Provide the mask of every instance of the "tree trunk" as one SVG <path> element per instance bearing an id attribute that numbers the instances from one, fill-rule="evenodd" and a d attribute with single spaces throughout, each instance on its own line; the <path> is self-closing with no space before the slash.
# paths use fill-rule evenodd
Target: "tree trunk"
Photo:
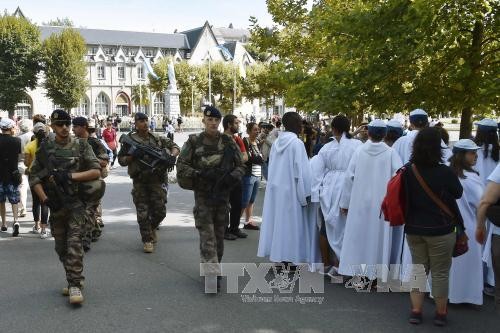
<path id="1" fill-rule="evenodd" d="M 460 129 L 460 139 L 470 138 L 472 131 L 472 118 L 473 108 L 478 91 L 480 76 L 481 50 L 481 46 L 484 36 L 484 27 L 482 21 L 476 21 L 472 34 L 472 41 L 469 53 L 466 62 L 470 69 L 470 74 L 465 78 L 463 86 L 464 86 L 464 98 L 465 98 L 462 110 Z"/>

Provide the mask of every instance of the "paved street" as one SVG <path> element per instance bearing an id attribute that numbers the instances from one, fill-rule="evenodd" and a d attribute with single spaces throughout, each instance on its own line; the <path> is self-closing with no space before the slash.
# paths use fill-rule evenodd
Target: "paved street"
<path id="1" fill-rule="evenodd" d="M 42 240 L 29 232 L 32 226 L 31 214 L 22 219 L 21 238 L 12 238 L 9 233 L 0 233 L 0 332 L 263 332 L 399 332 L 406 331 L 427 332 L 435 329 L 432 323 L 432 301 L 426 300 L 424 324 L 417 328 L 408 326 L 406 318 L 409 308 L 409 296 L 402 293 L 358 293 L 339 284 L 325 283 L 324 294 L 308 294 L 304 296 L 324 297 L 323 304 L 274 302 L 268 303 L 244 302 L 241 294 L 204 295 L 200 290 L 198 236 L 192 217 L 193 194 L 174 185 L 170 186 L 168 212 L 159 232 L 159 243 L 154 254 L 144 254 L 130 194 L 131 184 L 125 169 L 120 167 L 111 172 L 104 201 L 104 228 L 102 237 L 85 257 L 85 304 L 74 309 L 59 292 L 66 285 L 63 270 L 53 249 L 53 240 Z M 462 306 L 450 306 L 449 325 L 444 331 L 465 332 L 495 332 L 500 323 L 493 313 L 492 298 L 486 298 L 484 307 Z M 224 262 L 265 262 L 256 256 L 258 231 L 249 231 L 249 239 L 225 242 Z M 255 213 L 260 216 L 262 209 L 263 190 L 259 196 Z M 186 140 L 187 134 L 177 134 L 176 141 L 180 144 Z M 243 290 L 248 278 L 241 278 L 238 290 Z"/>

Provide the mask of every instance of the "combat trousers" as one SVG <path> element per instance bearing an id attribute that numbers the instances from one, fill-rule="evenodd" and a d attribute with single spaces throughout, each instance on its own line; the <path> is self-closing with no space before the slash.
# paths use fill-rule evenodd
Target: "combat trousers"
<path id="1" fill-rule="evenodd" d="M 85 224 L 83 239 L 83 245 L 90 248 L 90 244 L 93 238 L 95 239 L 99 237 L 101 233 L 101 229 L 99 223 L 99 208 L 101 205 L 101 201 L 95 203 L 87 203 L 85 211 L 86 211 L 86 217 L 87 221 Z"/>
<path id="2" fill-rule="evenodd" d="M 144 184 L 134 180 L 132 192 L 133 201 L 136 207 L 137 217 L 141 235 L 142 242 L 152 242 L 152 231 L 157 228 L 166 216 L 166 193 L 161 183 L 154 183 Z"/>
<path id="3" fill-rule="evenodd" d="M 209 202 L 207 197 L 206 197 L 195 192 L 195 206 L 193 210 L 196 228 L 199 232 L 200 240 L 200 251 L 202 275 L 220 275 L 220 263 L 222 259 L 224 250 L 224 236 L 225 230 L 228 224 L 229 216 L 229 207 L 228 203 L 214 204 Z"/>
<path id="4" fill-rule="evenodd" d="M 82 274 L 83 270 L 83 256 L 82 237 L 85 227 L 86 218 L 83 206 L 78 206 L 70 209 L 64 208 L 55 212 L 51 211 L 49 222 L 52 234 L 55 240 L 55 250 L 64 267 L 69 287 L 75 286 L 80 287 L 84 278 Z"/>

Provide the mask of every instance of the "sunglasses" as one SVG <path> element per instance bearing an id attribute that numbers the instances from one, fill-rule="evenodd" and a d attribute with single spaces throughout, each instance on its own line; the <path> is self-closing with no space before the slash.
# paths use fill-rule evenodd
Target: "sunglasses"
<path id="1" fill-rule="evenodd" d="M 53 125 L 60 127 L 66 126 L 69 127 L 71 126 L 71 121 L 58 121 L 53 123 L 55 124 Z"/>

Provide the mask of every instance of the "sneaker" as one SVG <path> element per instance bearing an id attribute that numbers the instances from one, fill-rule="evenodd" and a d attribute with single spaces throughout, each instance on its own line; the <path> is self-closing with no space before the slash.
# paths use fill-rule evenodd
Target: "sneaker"
<path id="1" fill-rule="evenodd" d="M 143 251 L 146 253 L 153 253 L 154 249 L 154 246 L 152 242 L 145 242 L 143 247 Z"/>
<path id="2" fill-rule="evenodd" d="M 412 310 L 410 314 L 409 321 L 410 324 L 417 325 L 421 324 L 423 319 L 422 314 L 421 312 L 414 311 Z"/>
<path id="3" fill-rule="evenodd" d="M 247 230 L 260 230 L 260 227 L 256 225 L 251 223 L 246 223 L 248 224 L 245 224 L 243 228 Z"/>
<path id="4" fill-rule="evenodd" d="M 442 314 L 436 313 L 433 322 L 435 326 L 437 326 L 442 327 L 447 325 L 447 314 Z"/>
<path id="5" fill-rule="evenodd" d="M 69 287 L 64 287 L 61 292 L 63 296 L 69 296 Z M 84 287 L 82 282 L 80 282 L 80 290 L 83 290 L 83 286 Z"/>
<path id="6" fill-rule="evenodd" d="M 483 291 L 484 294 L 488 296 L 493 297 L 495 296 L 495 287 L 489 286 L 490 285 L 485 285 Z"/>
<path id="7" fill-rule="evenodd" d="M 33 225 L 32 232 L 34 234 L 39 234 L 40 232 L 40 227 L 38 227 L 35 225 L 34 227 Z"/>
<path id="8" fill-rule="evenodd" d="M 0 232 L 6 232 L 7 231 L 7 227 L 6 226 L 2 226 L 0 230 L 2 231 Z"/>
<path id="9" fill-rule="evenodd" d="M 227 232 L 225 232 L 224 237 L 225 240 L 236 240 L 238 237 L 235 235 L 231 233 Z"/>
<path id="10" fill-rule="evenodd" d="M 235 230 L 237 231 L 231 231 L 230 233 L 234 235 L 239 238 L 247 238 L 248 235 L 240 230 L 240 229 Z"/>
<path id="11" fill-rule="evenodd" d="M 80 288 L 78 287 L 70 287 L 69 290 L 69 300 L 70 304 L 79 304 L 83 303 L 84 299 Z"/>
<path id="12" fill-rule="evenodd" d="M 40 238 L 42 239 L 46 239 L 50 237 L 50 230 L 49 232 L 46 228 L 44 231 L 43 229 L 40 233 Z"/>
<path id="13" fill-rule="evenodd" d="M 19 234 L 19 227 L 20 227 L 19 223 L 15 222 L 17 223 L 14 223 L 12 236 L 15 237 L 17 237 Z"/>

